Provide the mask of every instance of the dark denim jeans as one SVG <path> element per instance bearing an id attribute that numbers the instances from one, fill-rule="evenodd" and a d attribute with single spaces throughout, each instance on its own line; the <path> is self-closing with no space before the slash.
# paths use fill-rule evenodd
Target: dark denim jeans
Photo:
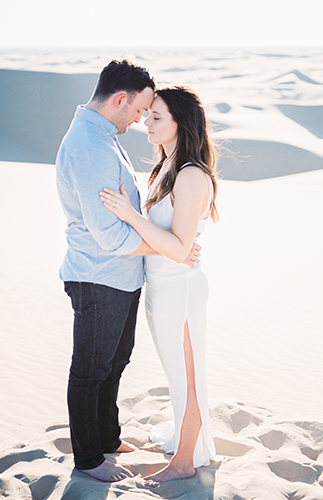
<path id="1" fill-rule="evenodd" d="M 71 299 L 74 315 L 74 339 L 73 352 L 68 385 L 68 403 L 70 423 L 71 438 L 74 455 L 75 467 L 81 469 L 89 469 L 99 466 L 104 460 L 103 453 L 113 452 L 121 445 L 117 401 L 118 389 L 122 372 L 129 361 L 134 344 L 134 336 L 138 306 L 141 290 L 133 292 L 127 292 L 101 285 L 82 282 L 65 282 L 65 290 Z"/>

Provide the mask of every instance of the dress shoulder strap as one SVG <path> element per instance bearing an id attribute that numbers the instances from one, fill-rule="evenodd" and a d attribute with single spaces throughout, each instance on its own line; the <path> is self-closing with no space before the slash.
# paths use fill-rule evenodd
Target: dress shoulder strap
<path id="1" fill-rule="evenodd" d="M 201 167 L 198 163 L 188 162 L 184 164 L 179 168 L 179 171 L 188 166 L 193 166 L 197 165 Z"/>

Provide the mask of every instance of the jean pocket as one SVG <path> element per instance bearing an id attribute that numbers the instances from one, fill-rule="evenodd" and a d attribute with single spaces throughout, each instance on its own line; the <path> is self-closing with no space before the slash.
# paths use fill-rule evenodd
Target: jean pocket
<path id="1" fill-rule="evenodd" d="M 75 312 L 75 313 L 82 314 L 83 304 L 82 282 L 66 282 L 65 281 L 64 286 L 65 291 L 70 298 L 71 299 L 72 307 Z"/>

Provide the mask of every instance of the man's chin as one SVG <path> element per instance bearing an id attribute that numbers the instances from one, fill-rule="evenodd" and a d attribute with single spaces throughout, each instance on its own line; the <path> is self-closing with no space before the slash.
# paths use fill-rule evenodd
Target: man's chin
<path id="1" fill-rule="evenodd" d="M 127 133 L 129 127 L 127 126 L 128 127 L 123 127 L 123 128 L 118 130 L 118 134 L 121 135 L 125 134 L 126 133 Z"/>

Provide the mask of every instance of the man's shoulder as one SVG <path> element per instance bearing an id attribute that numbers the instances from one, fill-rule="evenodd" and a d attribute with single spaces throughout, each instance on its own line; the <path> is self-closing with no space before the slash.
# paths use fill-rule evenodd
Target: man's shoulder
<path id="1" fill-rule="evenodd" d="M 89 124 L 76 124 L 76 126 L 72 125 L 63 139 L 59 152 L 59 156 L 64 157 L 64 163 L 70 159 L 81 157 L 85 155 L 90 155 L 91 157 L 97 155 L 101 156 L 102 154 L 113 159 L 117 160 L 118 154 L 116 145 L 112 137 L 108 134 L 99 133 Z"/>
<path id="2" fill-rule="evenodd" d="M 85 120 L 79 121 L 80 120 L 73 122 L 64 139 L 65 143 L 72 145 L 77 149 L 81 147 L 91 148 L 92 147 L 105 148 L 109 149 L 114 147 L 114 139 L 110 134 L 98 127 L 93 123 L 89 121 Z"/>

